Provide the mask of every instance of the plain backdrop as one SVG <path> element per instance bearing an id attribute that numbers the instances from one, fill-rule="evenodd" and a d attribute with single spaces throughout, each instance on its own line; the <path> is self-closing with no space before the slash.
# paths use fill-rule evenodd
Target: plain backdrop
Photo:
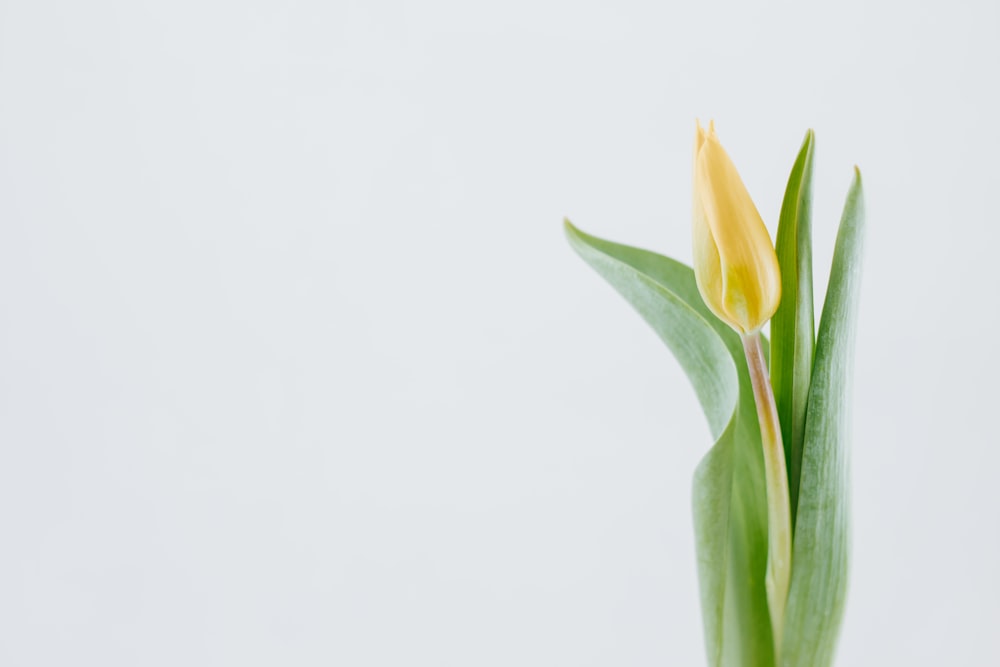
<path id="1" fill-rule="evenodd" d="M 817 293 L 824 292 L 835 231 L 854 163 L 865 176 L 869 219 L 854 395 L 852 582 L 838 665 L 1000 665 L 1000 480 L 998 313 L 1000 6 L 994 2 L 703 3 L 660 1 L 359 2 L 307 0 L 1 1 L 0 6 L 0 665 L 11 666 L 635 667 L 704 665 L 690 510 L 691 473 L 711 443 L 704 420 L 679 366 L 639 317 L 569 249 L 560 226 L 565 214 L 586 231 L 690 261 L 690 167 L 695 118 L 712 119 L 773 233 L 787 175 L 807 127 L 817 131 L 814 216 Z"/>

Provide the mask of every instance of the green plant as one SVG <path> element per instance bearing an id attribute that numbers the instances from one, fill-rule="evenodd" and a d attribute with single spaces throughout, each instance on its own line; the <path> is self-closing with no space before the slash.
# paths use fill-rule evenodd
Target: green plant
<path id="1" fill-rule="evenodd" d="M 676 356 L 698 396 L 715 442 L 694 472 L 693 503 L 702 609 L 708 662 L 713 667 L 824 667 L 832 664 L 846 598 L 849 552 L 849 389 L 856 324 L 864 218 L 862 183 L 856 168 L 843 212 L 818 332 L 814 330 L 811 234 L 811 188 L 814 136 L 809 130 L 789 176 L 774 249 L 752 202 L 710 127 L 707 132 L 699 127 L 695 154 L 695 269 L 662 255 L 589 236 L 565 220 L 565 230 L 572 248 L 634 306 Z M 759 331 L 771 315 L 770 346 Z"/>

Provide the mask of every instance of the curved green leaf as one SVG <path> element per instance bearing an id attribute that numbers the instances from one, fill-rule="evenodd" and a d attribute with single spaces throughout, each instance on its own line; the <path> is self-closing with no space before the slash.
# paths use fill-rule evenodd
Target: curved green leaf
<path id="1" fill-rule="evenodd" d="M 846 597 L 849 551 L 849 391 L 856 323 L 863 239 L 864 209 L 861 176 L 856 169 L 839 228 L 829 283 L 816 344 L 816 353 L 806 415 L 796 531 L 794 537 L 792 578 L 786 614 L 782 659 L 785 667 L 825 667 L 832 664 Z"/>
<path id="2" fill-rule="evenodd" d="M 788 475 L 793 528 L 795 523 L 806 409 L 814 351 L 814 325 L 811 238 L 811 188 L 814 147 L 814 133 L 809 129 L 791 171 L 781 209 L 776 240 L 776 250 L 781 273 L 781 303 L 771 321 L 771 379 L 780 421 Z"/>
<path id="3" fill-rule="evenodd" d="M 632 304 L 674 353 L 695 389 L 716 442 L 695 471 L 693 495 L 696 541 L 706 645 L 710 667 L 771 667 L 774 663 L 770 624 L 764 585 L 767 543 L 766 502 L 759 430 L 742 344 L 736 334 L 708 311 L 698 292 L 691 268 L 652 252 L 609 242 L 583 233 L 566 220 L 565 231 L 572 248 Z"/>
<path id="4" fill-rule="evenodd" d="M 646 320 L 671 350 L 690 380 L 702 406 L 714 437 L 718 437 L 732 417 L 738 390 L 736 371 L 727 348 L 703 315 L 678 293 L 676 283 L 683 283 L 687 272 L 693 274 L 690 269 L 677 262 L 644 250 L 618 245 L 586 234 L 575 227 L 567 220 L 564 227 L 572 248 L 620 293 Z"/>

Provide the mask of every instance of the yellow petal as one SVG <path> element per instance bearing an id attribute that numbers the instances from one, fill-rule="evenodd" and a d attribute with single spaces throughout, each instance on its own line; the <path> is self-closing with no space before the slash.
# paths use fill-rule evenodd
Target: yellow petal
<path id="1" fill-rule="evenodd" d="M 712 125 L 707 132 L 699 126 L 696 138 L 696 152 L 694 180 L 694 258 L 696 278 L 704 299 L 714 313 L 738 331 L 745 333 L 759 329 L 774 314 L 780 300 L 780 278 L 777 259 L 769 234 L 733 163 L 719 142 Z"/>
<path id="2" fill-rule="evenodd" d="M 693 193 L 693 226 L 692 231 L 694 260 L 693 264 L 696 276 L 696 282 L 703 299 L 713 313 L 722 320 L 728 321 L 728 314 L 722 309 L 723 295 L 723 286 L 720 256 L 709 226 L 698 188 L 697 176 Z M 696 134 L 694 157 L 695 174 L 697 169 L 699 152 L 707 137 L 707 133 L 698 122 Z"/>

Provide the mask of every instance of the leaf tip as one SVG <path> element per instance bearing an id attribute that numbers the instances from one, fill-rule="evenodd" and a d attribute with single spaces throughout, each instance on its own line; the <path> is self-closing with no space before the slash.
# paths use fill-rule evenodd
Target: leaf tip
<path id="1" fill-rule="evenodd" d="M 807 147 L 811 150 L 813 147 L 815 140 L 815 131 L 811 128 L 807 129 L 805 137 L 803 141 L 803 148 Z"/>
<path id="2" fill-rule="evenodd" d="M 572 243 L 579 240 L 580 230 L 574 226 L 568 217 L 563 217 L 563 230 L 567 239 Z"/>
<path id="3" fill-rule="evenodd" d="M 852 193 L 857 197 L 863 206 L 864 194 L 863 181 L 860 169 L 857 165 L 854 165 L 853 170 L 853 176 L 850 188 Z"/>

